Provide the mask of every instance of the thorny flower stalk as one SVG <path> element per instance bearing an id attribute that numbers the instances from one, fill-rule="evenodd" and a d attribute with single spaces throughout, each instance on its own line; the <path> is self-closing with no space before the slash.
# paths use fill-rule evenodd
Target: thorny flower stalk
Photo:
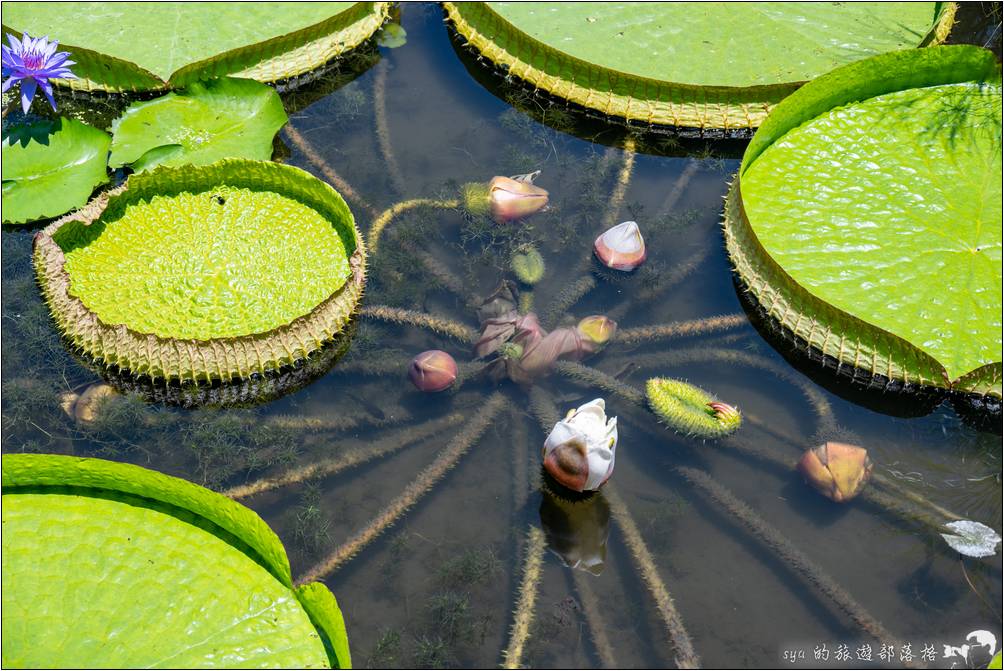
<path id="1" fill-rule="evenodd" d="M 310 164 L 321 173 L 328 182 L 338 189 L 339 193 L 355 204 L 364 209 L 370 218 L 374 219 L 378 216 L 377 212 L 370 203 L 363 198 L 346 180 L 339 175 L 329 163 L 325 160 L 311 143 L 291 124 L 287 124 L 282 131 L 285 135 L 304 155 Z"/>
<path id="2" fill-rule="evenodd" d="M 634 520 L 614 486 L 608 485 L 604 491 L 613 516 L 621 530 L 632 555 L 637 563 L 643 579 L 651 594 L 665 625 L 669 639 L 676 653 L 676 663 L 681 668 L 699 668 L 701 664 L 681 617 L 669 592 L 660 576 L 650 552 Z"/>
<path id="3" fill-rule="evenodd" d="M 277 476 L 234 487 L 221 493 L 226 496 L 235 499 L 247 498 L 264 492 L 318 478 L 328 477 L 363 463 L 386 456 L 406 447 L 420 442 L 459 424 L 463 418 L 460 414 L 452 414 L 439 419 L 429 421 L 405 429 L 380 440 L 370 447 L 349 449 L 335 458 L 312 462 L 305 466 L 288 471 Z"/>
<path id="4" fill-rule="evenodd" d="M 509 644 L 503 653 L 504 669 L 521 669 L 523 652 L 530 635 L 530 630 L 534 617 L 535 606 L 540 579 L 545 547 L 545 536 L 539 527 L 531 525 L 527 534 L 527 539 L 523 570 L 516 610 L 510 632 Z"/>
<path id="5" fill-rule="evenodd" d="M 804 576 L 816 589 L 850 617 L 856 625 L 874 639 L 884 642 L 897 640 L 862 606 L 831 577 L 796 547 L 778 531 L 757 515 L 745 504 L 705 473 L 692 468 L 680 467 L 678 471 L 690 482 L 742 524 L 793 569 Z"/>
<path id="6" fill-rule="evenodd" d="M 405 182 L 393 150 L 386 113 L 386 85 L 387 73 L 389 66 L 386 60 L 382 60 L 377 66 L 373 90 L 374 112 L 376 131 L 379 147 L 384 159 L 389 177 L 396 192 L 402 195 L 405 191 Z"/>
<path id="7" fill-rule="evenodd" d="M 504 395 L 497 393 L 488 399 L 479 413 L 450 442 L 440 453 L 432 464 L 424 469 L 393 501 L 364 528 L 309 570 L 299 579 L 298 584 L 305 584 L 323 579 L 350 559 L 379 535 L 432 488 L 480 438 L 506 404 Z"/>

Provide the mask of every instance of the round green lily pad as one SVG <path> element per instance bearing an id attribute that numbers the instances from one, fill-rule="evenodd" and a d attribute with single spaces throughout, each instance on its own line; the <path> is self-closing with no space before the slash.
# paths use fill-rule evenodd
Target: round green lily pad
<path id="1" fill-rule="evenodd" d="M 931 386 L 1001 396 L 1002 174 L 1000 69 L 990 51 L 960 45 L 888 54 L 843 67 L 810 83 L 778 106 L 750 143 L 726 203 L 725 230 L 729 253 L 748 291 L 773 319 L 817 350 L 843 364 L 906 385 Z"/>
<path id="2" fill-rule="evenodd" d="M 940 42 L 947 37 L 955 12 L 955 4 L 929 2 L 795 3 L 597 3 L 589 5 L 542 2 L 446 2 L 447 16 L 464 39 L 490 61 L 536 88 L 603 115 L 642 123 L 701 129 L 746 130 L 758 127 L 772 107 L 807 81 L 836 67 L 876 54 Z"/>
<path id="3" fill-rule="evenodd" d="M 343 330 L 363 290 L 365 258 L 361 240 L 347 205 L 331 187 L 298 168 L 266 162 L 229 159 L 205 166 L 163 167 L 131 176 L 125 186 L 47 228 L 35 237 L 35 266 L 47 302 L 64 334 L 89 357 L 137 376 L 188 381 L 228 380 L 269 372 L 310 355 Z"/>
<path id="4" fill-rule="evenodd" d="M 285 552 L 278 538 L 254 512 L 229 499 L 188 482 L 135 466 L 101 460 L 51 455 L 3 455 L 2 664 L 7 668 L 223 668 L 244 667 L 295 668 L 349 668 L 351 661 L 341 611 L 327 587 L 315 583 L 294 589 Z"/>
<path id="5" fill-rule="evenodd" d="M 2 145 L 2 207 L 4 223 L 24 223 L 42 218 L 59 216 L 71 209 L 85 204 L 96 187 L 107 181 L 107 159 L 111 138 L 103 131 L 72 119 L 61 118 L 55 121 L 41 120 L 11 129 L 12 134 L 4 137 Z"/>
<path id="6" fill-rule="evenodd" d="M 298 2 L 294 3 L 218 2 L 123 2 L 112 5 L 102 2 L 69 2 L 65 3 L 9 3 L 4 6 L 3 31 L 20 37 L 22 30 L 33 36 L 46 35 L 60 42 L 60 48 L 69 52 L 77 79 L 58 81 L 75 89 L 117 91 L 151 90 L 184 86 L 193 82 L 228 75 L 271 82 L 302 74 L 359 45 L 377 31 L 388 16 L 390 2 Z"/>
<path id="7" fill-rule="evenodd" d="M 201 165 L 225 158 L 244 158 L 268 160 L 272 157 L 274 136 L 288 121 L 280 97 L 272 87 L 250 80 L 230 78 L 222 78 L 194 83 L 177 93 L 170 93 L 152 100 L 134 103 L 112 123 L 112 143 L 109 165 L 114 168 L 130 164 L 136 173 L 159 165 L 179 166 L 186 164 Z"/>

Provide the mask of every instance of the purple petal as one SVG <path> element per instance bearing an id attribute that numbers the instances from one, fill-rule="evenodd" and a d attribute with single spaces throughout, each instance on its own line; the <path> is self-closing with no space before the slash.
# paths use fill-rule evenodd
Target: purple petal
<path id="1" fill-rule="evenodd" d="M 26 78 L 21 81 L 21 92 L 22 106 L 24 113 L 28 112 L 32 101 L 36 91 L 37 85 L 34 79 L 30 78 Z"/>
<path id="2" fill-rule="evenodd" d="M 4 81 L 2 86 L 2 90 L 1 92 L 5 92 L 9 90 L 15 82 L 17 80 L 13 77 L 11 77 Z"/>
<path id="3" fill-rule="evenodd" d="M 54 112 L 56 110 L 56 106 L 53 95 L 52 87 L 50 83 L 46 80 L 41 80 L 39 84 L 49 103 Z"/>
<path id="4" fill-rule="evenodd" d="M 46 60 L 46 67 L 51 67 L 49 68 L 57 67 L 63 64 L 69 56 L 69 52 L 60 52 L 54 55 L 53 55 Z"/>
<path id="5" fill-rule="evenodd" d="M 8 42 L 10 43 L 12 51 L 16 53 L 20 51 L 21 47 L 21 43 L 15 38 L 13 34 L 7 33 Z"/>
<path id="6" fill-rule="evenodd" d="M 45 56 L 48 60 L 48 58 L 52 57 L 58 47 L 58 42 L 52 41 L 46 46 L 45 51 Z"/>
<path id="7" fill-rule="evenodd" d="M 33 44 L 33 39 L 25 32 L 22 37 L 21 47 L 22 53 L 28 52 Z"/>

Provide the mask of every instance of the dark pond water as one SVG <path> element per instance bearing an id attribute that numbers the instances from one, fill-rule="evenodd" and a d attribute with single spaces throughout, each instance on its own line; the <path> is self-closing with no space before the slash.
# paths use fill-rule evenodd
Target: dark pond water
<path id="1" fill-rule="evenodd" d="M 879 473 L 931 502 L 1001 530 L 1001 438 L 965 424 L 952 406 L 864 393 L 797 355 L 749 322 L 715 334 L 630 346 L 615 343 L 585 363 L 638 388 L 657 374 L 687 379 L 740 406 L 748 419 L 735 440 L 775 458 L 762 460 L 732 446 L 681 438 L 617 395 L 556 373 L 538 382 L 534 399 L 551 399 L 562 412 L 601 395 L 620 426 L 614 496 L 603 495 L 573 509 L 540 491 L 539 452 L 545 436 L 524 388 L 471 379 L 455 394 L 421 395 L 406 381 L 406 361 L 422 350 L 440 348 L 469 363 L 470 347 L 419 328 L 359 319 L 348 352 L 329 373 L 275 400 L 240 408 L 184 410 L 130 397 L 108 404 L 93 426 L 78 426 L 59 409 L 59 395 L 101 379 L 64 349 L 38 296 L 30 265 L 30 231 L 2 231 L 2 372 L 4 452 L 64 452 L 136 463 L 223 490 L 385 446 L 387 454 L 326 477 L 313 477 L 242 499 L 265 518 L 288 546 L 295 577 L 307 575 L 408 491 L 422 494 L 394 523 L 324 579 L 342 603 L 356 666 L 497 667 L 509 646 L 530 530 L 543 524 L 553 544 L 541 563 L 535 610 L 519 663 L 533 667 L 667 667 L 676 662 L 663 617 L 636 558 L 626 510 L 706 667 L 786 666 L 785 651 L 804 651 L 799 665 L 896 667 L 905 642 L 917 659 L 931 645 L 941 667 L 944 644 L 960 645 L 973 630 L 1001 631 L 1001 559 L 962 560 L 928 527 L 862 501 L 838 507 L 814 493 L 786 463 L 826 438 L 866 445 Z M 568 309 L 565 321 L 597 313 L 615 314 L 622 328 L 744 313 L 718 230 L 722 198 L 745 144 L 642 135 L 622 204 L 607 214 L 627 155 L 625 129 L 572 115 L 501 81 L 452 42 L 438 5 L 409 3 L 401 16 L 409 41 L 400 49 L 368 49 L 284 96 L 296 137 L 283 133 L 277 156 L 324 178 L 323 164 L 343 177 L 371 207 L 349 201 L 364 232 L 376 213 L 407 197 L 453 198 L 460 183 L 543 170 L 537 182 L 551 192 L 551 208 L 516 227 L 473 225 L 455 211 L 416 210 L 393 223 L 371 263 L 365 306 L 386 305 L 424 311 L 477 327 L 472 301 L 486 297 L 507 277 L 510 252 L 533 242 L 547 261 L 545 278 L 532 292 L 533 307 L 545 315 L 578 278 L 605 217 L 638 220 L 650 248 L 647 264 L 630 280 L 604 281 Z M 879 661 L 880 646 L 800 571 L 677 469 L 697 468 L 746 504 L 885 627 L 897 648 L 894 662 Z M 965 7 L 956 41 L 999 42 L 999 7 Z M 454 467 L 427 489 L 419 478 L 441 451 L 487 421 L 487 428 Z M 606 535 L 605 560 L 599 574 L 567 568 L 554 550 L 590 557 Z M 857 660 L 858 647 L 871 643 L 873 662 Z M 826 644 L 830 660 L 814 662 L 813 649 Z M 841 643 L 850 649 L 851 661 L 835 661 Z M 104 105 L 86 104 L 92 120 Z"/>

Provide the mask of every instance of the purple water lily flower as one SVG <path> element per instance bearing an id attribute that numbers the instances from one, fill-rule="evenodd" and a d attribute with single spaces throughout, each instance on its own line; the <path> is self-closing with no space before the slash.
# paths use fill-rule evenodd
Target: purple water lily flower
<path id="1" fill-rule="evenodd" d="M 5 78 L 1 91 L 6 92 L 15 83 L 20 82 L 22 107 L 24 112 L 28 112 L 37 88 L 40 86 L 54 111 L 56 107 L 49 79 L 58 78 L 64 79 L 77 78 L 68 68 L 75 62 L 67 60 L 70 54 L 66 52 L 57 52 L 58 42 L 48 40 L 47 36 L 39 38 L 31 38 L 26 32 L 20 41 L 11 34 L 6 35 L 11 46 L 2 45 L 2 74 Z"/>

